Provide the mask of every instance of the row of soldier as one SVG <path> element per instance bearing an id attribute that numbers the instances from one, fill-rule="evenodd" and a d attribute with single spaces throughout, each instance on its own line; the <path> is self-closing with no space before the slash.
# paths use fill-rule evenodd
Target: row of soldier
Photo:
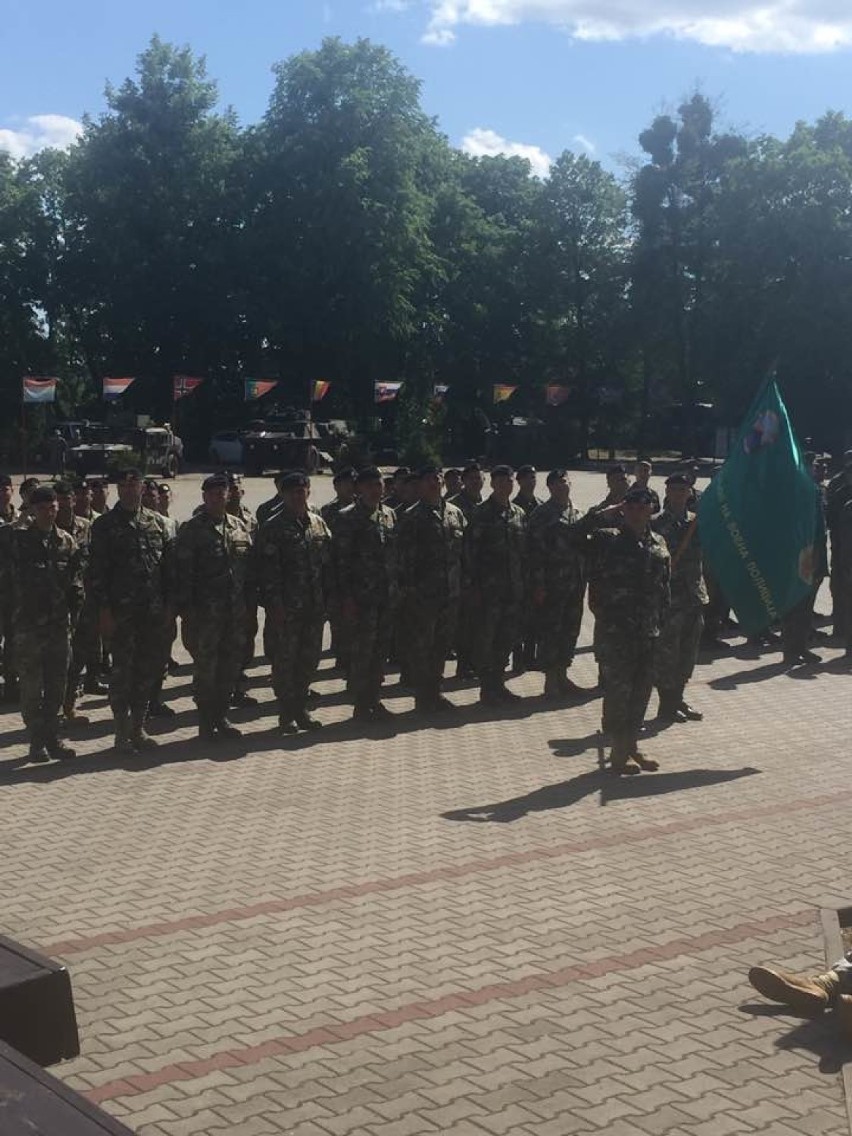
<path id="1" fill-rule="evenodd" d="M 573 505 L 566 471 L 550 471 L 544 503 L 535 498 L 536 470 L 512 468 L 498 465 L 490 471 L 490 492 L 483 500 L 484 474 L 475 462 L 459 471 L 460 488 L 448 500 L 441 470 L 430 466 L 398 479 L 388 492 L 378 468 L 339 472 L 335 477 L 336 500 L 317 513 L 309 506 L 310 480 L 300 471 L 280 476 L 276 495 L 252 516 L 243 505 L 240 478 L 223 474 L 206 478 L 196 513 L 178 527 L 170 516 L 169 487 L 148 483 L 133 469 L 119 474 L 116 504 L 96 517 L 89 493 L 106 491 L 104 482 L 77 488 L 28 485 L 22 516 L 11 510 L 11 481 L 0 478 L 0 583 L 9 610 L 4 634 L 20 676 L 20 702 L 34 760 L 74 755 L 60 737 L 60 710 L 74 720 L 77 685 L 85 667 L 89 690 L 97 690 L 102 646 L 110 652 L 109 696 L 118 751 L 137 752 L 157 744 L 145 728 L 149 714 L 163 710 L 161 691 L 179 616 L 182 639 L 193 660 L 193 690 L 203 740 L 238 735 L 227 708 L 247 701 L 244 674 L 254 655 L 258 605 L 265 609 L 264 641 L 283 734 L 320 727 L 309 708 L 326 619 L 331 623 L 333 646 L 359 722 L 380 721 L 392 715 L 380 699 L 387 659 L 395 657 L 423 715 L 453 710 L 441 688 L 446 662 L 455 653 L 459 675 L 477 675 L 483 704 L 498 706 L 520 698 L 505 685 L 508 657 L 535 649 L 549 699 L 569 699 L 576 689 L 566 674 L 574 658 L 587 587 L 595 621 L 595 643 L 613 771 L 632 774 L 658 765 L 639 751 L 638 737 L 654 683 L 660 692 L 660 716 L 669 721 L 701 718 L 683 698 L 695 661 L 706 597 L 690 476 L 669 478 L 665 508 L 646 482 L 651 469 L 640 466 L 633 486 L 619 467 L 608 474 L 609 494 L 583 518 Z"/>

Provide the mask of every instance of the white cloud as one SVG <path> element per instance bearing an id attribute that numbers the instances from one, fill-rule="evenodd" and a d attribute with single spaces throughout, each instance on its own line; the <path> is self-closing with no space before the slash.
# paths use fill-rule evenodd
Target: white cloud
<path id="1" fill-rule="evenodd" d="M 47 114 L 27 117 L 17 129 L 12 127 L 0 128 L 0 149 L 9 152 L 13 158 L 18 159 L 28 157 L 43 149 L 50 147 L 65 148 L 72 144 L 83 130 L 82 123 L 63 115 Z"/>
<path id="2" fill-rule="evenodd" d="M 597 149 L 596 144 L 585 135 L 581 133 L 573 135 L 572 141 L 582 148 L 589 154 L 595 154 Z"/>
<path id="3" fill-rule="evenodd" d="M 461 150 L 474 157 L 493 157 L 499 155 L 524 158 L 529 161 L 534 175 L 538 177 L 547 177 L 552 163 L 552 158 L 538 146 L 510 141 L 504 138 L 495 131 L 478 127 L 473 129 L 462 139 Z"/>
<path id="4" fill-rule="evenodd" d="M 367 10 L 372 14 L 383 14 L 387 13 L 398 14 L 407 11 L 411 6 L 412 0 L 373 0 Z"/>
<path id="5" fill-rule="evenodd" d="M 422 40 L 431 44 L 449 44 L 455 40 L 457 29 L 465 25 L 500 26 L 537 23 L 560 27 L 577 40 L 610 41 L 665 35 L 738 52 L 823 53 L 852 45 L 852 7 L 847 0 L 426 0 L 432 13 Z"/>

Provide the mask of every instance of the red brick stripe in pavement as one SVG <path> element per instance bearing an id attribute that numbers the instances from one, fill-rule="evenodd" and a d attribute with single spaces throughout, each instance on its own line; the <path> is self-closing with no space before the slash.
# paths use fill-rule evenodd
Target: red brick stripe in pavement
<path id="1" fill-rule="evenodd" d="M 362 1036 L 380 1034 L 415 1020 L 434 1018 L 453 1012 L 464 1012 L 467 1008 L 504 1000 L 681 957 L 690 957 L 718 946 L 729 945 L 816 922 L 815 910 L 802 910 L 747 922 L 619 955 L 615 955 L 514 981 L 492 984 L 460 993 L 405 1004 L 396 1009 L 364 1015 L 338 1025 L 316 1028 L 301 1034 L 280 1037 L 252 1046 L 223 1050 L 207 1058 L 168 1065 L 158 1070 L 109 1082 L 86 1091 L 85 1095 L 94 1103 L 143 1094 L 164 1085 L 200 1078 L 225 1069 L 256 1064 L 262 1061 Z"/>
<path id="2" fill-rule="evenodd" d="M 430 870 L 363 882 L 291 897 L 153 923 L 45 944 L 40 948 L 44 954 L 65 956 L 80 953 L 106 945 L 121 944 L 270 915 L 285 913 L 289 911 L 440 882 L 449 882 L 479 873 L 603 849 L 662 839 L 670 835 L 828 806 L 852 797 L 852 790 L 783 804 L 728 811 L 710 816 L 633 829 L 580 841 L 573 841 L 435 868 Z"/>

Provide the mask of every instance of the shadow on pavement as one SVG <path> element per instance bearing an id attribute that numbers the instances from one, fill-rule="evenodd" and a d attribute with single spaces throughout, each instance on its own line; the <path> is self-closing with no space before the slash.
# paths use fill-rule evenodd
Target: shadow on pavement
<path id="1" fill-rule="evenodd" d="M 450 811 L 441 814 L 443 819 L 478 823 L 509 823 L 533 813 L 569 807 L 597 791 L 601 794 L 600 805 L 604 806 L 612 801 L 658 795 L 722 783 L 757 774 L 759 770 L 751 767 L 727 771 L 699 769 L 668 773 L 651 773 L 629 778 L 617 778 L 598 769 L 584 773 L 571 780 L 545 786 L 522 796 L 499 802 Z"/>
<path id="2" fill-rule="evenodd" d="M 832 1013 L 826 1013 L 815 1019 L 802 1018 L 790 1007 L 780 1004 L 748 1002 L 739 1006 L 739 1011 L 754 1017 L 768 1018 L 780 1017 L 798 1019 L 788 1032 L 775 1040 L 776 1047 L 783 1050 L 802 1050 L 810 1052 L 819 1057 L 819 1072 L 835 1075 L 847 1064 L 852 1063 L 852 1040 L 842 1034 Z"/>

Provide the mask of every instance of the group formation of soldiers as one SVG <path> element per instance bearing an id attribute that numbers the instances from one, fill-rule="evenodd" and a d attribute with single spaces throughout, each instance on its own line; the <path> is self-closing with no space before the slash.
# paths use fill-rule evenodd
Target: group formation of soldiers
<path id="1" fill-rule="evenodd" d="M 569 476 L 559 468 L 546 475 L 547 501 L 536 498 L 536 469 L 495 465 L 488 475 L 473 461 L 460 470 L 400 470 L 387 482 L 377 467 L 335 473 L 335 500 L 317 512 L 310 506 L 310 479 L 298 470 L 277 477 L 276 494 L 252 515 L 243 504 L 241 478 L 227 472 L 206 478 L 195 514 L 180 525 L 170 516 L 170 490 L 128 468 L 117 476 L 117 501 L 110 506 L 106 481 L 42 486 L 30 479 L 21 486 L 22 508 L 13 508 L 11 479 L 0 478 L 0 587 L 6 700 L 18 698 L 34 761 L 75 756 L 61 736 L 65 722 L 82 721 L 75 707 L 80 688 L 99 693 L 106 674 L 118 752 L 135 753 L 157 745 L 145 728 L 150 715 L 174 713 L 161 699 L 178 620 L 183 643 L 191 656 L 199 736 L 208 741 L 240 735 L 228 709 L 255 701 L 246 689 L 262 607 L 265 612 L 263 640 L 283 734 L 317 730 L 321 723 L 310 713 L 326 621 L 331 625 L 332 647 L 359 722 L 380 722 L 393 716 L 380 698 L 386 669 L 393 660 L 423 715 L 450 713 L 456 708 L 442 691 L 447 660 L 455 657 L 458 675 L 479 683 L 481 703 L 497 707 L 521 698 L 505 685 L 510 656 L 519 671 L 534 665 L 544 672 L 544 697 L 568 703 L 580 689 L 569 679 L 587 593 L 595 621 L 594 644 L 612 772 L 629 775 L 659 767 L 639 750 L 639 735 L 653 688 L 659 689 L 659 717 L 668 723 L 702 718 L 685 700 L 685 688 L 695 664 L 707 597 L 694 506 L 694 478 L 686 472 L 668 478 L 664 504 L 649 485 L 650 464 L 638 463 L 632 483 L 621 465 L 607 471 L 608 496 L 583 517 L 573 506 Z"/>

